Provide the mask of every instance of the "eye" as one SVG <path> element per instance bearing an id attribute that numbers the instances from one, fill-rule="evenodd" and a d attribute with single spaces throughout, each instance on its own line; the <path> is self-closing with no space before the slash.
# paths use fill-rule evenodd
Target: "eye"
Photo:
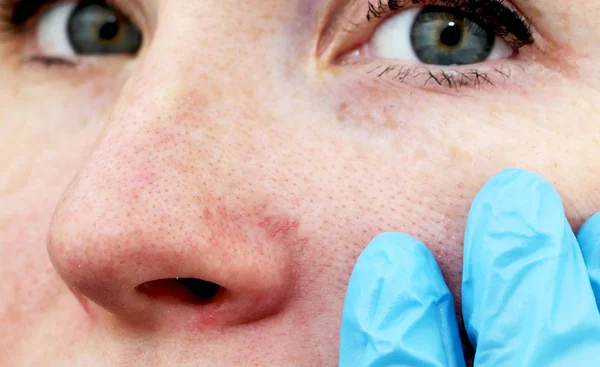
<path id="1" fill-rule="evenodd" d="M 375 31 L 370 42 L 367 46 L 372 56 L 378 58 L 403 60 L 428 64 L 443 65 L 461 65 L 479 63 L 488 60 L 511 57 L 515 51 L 491 29 L 481 22 L 475 16 L 466 14 L 455 8 L 439 6 L 427 6 L 419 8 L 411 8 L 403 11 L 387 20 Z"/>
<path id="2" fill-rule="evenodd" d="M 39 17 L 37 28 L 36 40 L 39 47 L 46 56 L 53 57 L 65 57 L 79 55 L 137 54 L 142 42 L 142 35 L 139 29 L 118 10 L 101 3 L 93 2 L 79 3 L 61 3 L 54 6 Z"/>

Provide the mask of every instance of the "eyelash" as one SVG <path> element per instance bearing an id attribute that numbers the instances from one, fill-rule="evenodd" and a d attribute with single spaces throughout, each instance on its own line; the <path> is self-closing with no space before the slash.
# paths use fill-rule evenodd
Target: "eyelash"
<path id="1" fill-rule="evenodd" d="M 365 18 L 367 22 L 392 16 L 411 6 L 422 6 L 445 5 L 451 8 L 455 8 L 487 25 L 495 34 L 517 50 L 534 42 L 531 30 L 530 20 L 522 16 L 518 11 L 508 7 L 504 0 L 379 0 L 375 3 L 368 1 L 368 9 Z M 409 66 L 402 64 L 393 64 L 385 63 L 375 67 L 371 66 L 365 73 L 380 78 L 386 78 L 392 81 L 403 83 L 408 80 L 413 80 L 421 83 L 425 87 L 446 87 L 452 90 L 457 90 L 461 87 L 471 87 L 480 88 L 486 86 L 496 86 L 499 82 L 503 82 L 510 78 L 512 73 L 508 65 L 502 64 L 491 67 L 475 67 L 466 65 L 458 67 L 428 66 L 429 65 Z"/>
<path id="2" fill-rule="evenodd" d="M 391 75 L 390 80 L 394 81 L 403 82 L 409 78 L 416 80 L 422 81 L 424 87 L 429 85 L 441 87 L 447 87 L 451 89 L 457 89 L 460 87 L 473 87 L 477 88 L 485 86 L 496 86 L 495 79 L 499 76 L 503 81 L 511 77 L 511 69 L 504 65 L 494 67 L 487 71 L 483 71 L 479 69 L 473 68 L 465 70 L 454 69 L 446 70 L 435 70 L 425 67 L 408 67 L 405 65 L 391 65 L 380 65 L 375 68 L 368 71 L 367 74 L 372 74 L 379 78 L 388 77 Z"/>

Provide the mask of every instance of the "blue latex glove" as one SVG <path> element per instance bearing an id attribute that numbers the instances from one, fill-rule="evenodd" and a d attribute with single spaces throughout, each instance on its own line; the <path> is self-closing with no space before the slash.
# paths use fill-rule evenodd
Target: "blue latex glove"
<path id="1" fill-rule="evenodd" d="M 600 366 L 600 315 L 597 304 L 600 294 L 600 213 L 590 219 L 582 228 L 577 240 L 566 218 L 558 193 L 538 175 L 519 170 L 507 170 L 494 177 L 475 198 L 470 211 L 465 235 L 462 300 L 464 321 L 469 338 L 476 350 L 475 367 L 551 367 Z M 436 262 L 425 245 L 406 235 L 387 233 L 375 238 L 367 247 L 357 261 L 348 286 L 341 326 L 340 367 L 408 366 L 413 367 L 465 366 L 451 295 Z"/>

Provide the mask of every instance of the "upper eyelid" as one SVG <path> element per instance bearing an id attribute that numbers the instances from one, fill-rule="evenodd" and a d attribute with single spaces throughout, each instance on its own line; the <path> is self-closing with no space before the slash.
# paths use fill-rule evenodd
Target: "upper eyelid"
<path id="1" fill-rule="evenodd" d="M 339 53 L 340 49 L 347 48 L 347 37 L 339 37 L 340 33 L 352 33 L 360 35 L 362 30 L 362 37 L 354 37 L 353 43 L 360 41 L 366 41 L 370 38 L 369 31 L 373 28 L 374 24 L 365 21 L 366 8 L 367 0 L 337 0 L 332 5 L 332 10 L 326 15 L 330 18 L 324 27 L 319 38 L 317 48 L 317 56 L 326 64 L 333 62 Z"/>

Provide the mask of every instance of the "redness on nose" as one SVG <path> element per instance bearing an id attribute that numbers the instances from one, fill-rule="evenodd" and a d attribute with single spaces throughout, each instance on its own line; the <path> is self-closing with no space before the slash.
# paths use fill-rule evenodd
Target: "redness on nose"
<path id="1" fill-rule="evenodd" d="M 206 205 L 209 209 L 204 209 L 202 218 L 203 223 L 208 229 L 211 235 L 211 240 L 220 239 L 220 241 L 229 242 L 244 241 L 248 240 L 247 233 L 252 232 L 255 227 L 261 228 L 263 236 L 259 240 L 254 239 L 251 243 L 277 243 L 277 247 L 284 247 L 289 248 L 304 245 L 309 239 L 299 235 L 300 221 L 298 218 L 269 212 L 270 207 L 268 202 L 262 202 L 254 205 L 249 205 L 243 210 L 232 210 L 219 204 L 211 205 Z"/>
<path id="2" fill-rule="evenodd" d="M 147 282 L 139 286 L 137 290 L 154 299 L 175 302 L 203 304 L 213 301 L 224 289 L 217 284 L 199 279 L 193 278 L 177 278 L 173 279 L 163 279 Z"/>

